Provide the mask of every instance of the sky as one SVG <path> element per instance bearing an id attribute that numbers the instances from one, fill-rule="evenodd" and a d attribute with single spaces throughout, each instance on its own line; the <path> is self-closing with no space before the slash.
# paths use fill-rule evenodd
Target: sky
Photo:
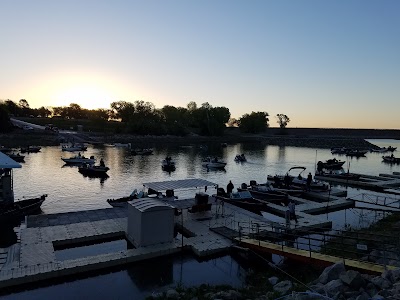
<path id="1" fill-rule="evenodd" d="M 110 108 L 111 101 L 151 101 L 157 109 L 167 105 L 186 107 L 191 100 L 200 105 L 207 102 L 214 107 L 223 106 L 229 108 L 232 117 L 238 118 L 247 113 L 263 111 L 269 113 L 270 127 L 278 126 L 276 114 L 285 114 L 290 118 L 289 127 L 400 129 L 400 1 L 396 0 L 273 0 L 200 0 L 148 0 L 144 1 L 126 0 L 0 0 L 0 99 L 18 101 L 25 98 L 32 108 L 52 106 L 67 106 L 75 102 L 85 109 Z"/>

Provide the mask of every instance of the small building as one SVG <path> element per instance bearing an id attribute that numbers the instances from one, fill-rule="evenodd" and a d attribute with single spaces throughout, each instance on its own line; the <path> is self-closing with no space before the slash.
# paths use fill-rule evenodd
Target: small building
<path id="1" fill-rule="evenodd" d="M 12 168 L 22 168 L 21 164 L 15 161 L 5 154 L 0 151 L 0 205 L 13 203 L 14 201 L 13 183 L 13 179 Z"/>
<path id="2" fill-rule="evenodd" d="M 135 247 L 141 247 L 163 243 L 172 242 L 174 238 L 174 227 L 175 223 L 174 218 L 174 208 L 168 204 L 156 199 L 148 198 L 143 198 L 128 202 L 128 224 L 127 233 L 128 239 L 132 242 Z"/>

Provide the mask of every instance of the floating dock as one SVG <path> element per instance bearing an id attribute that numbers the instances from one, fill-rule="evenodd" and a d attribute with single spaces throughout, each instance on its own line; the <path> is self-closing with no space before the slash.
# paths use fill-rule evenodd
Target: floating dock
<path id="1" fill-rule="evenodd" d="M 321 175 L 316 174 L 314 177 L 315 179 L 329 182 L 332 182 L 348 186 L 360 187 L 360 188 L 372 190 L 380 192 L 390 193 L 391 189 L 396 188 L 400 188 L 400 172 L 393 172 L 393 174 L 379 174 L 379 176 L 374 176 L 362 174 L 355 174 L 360 176 L 359 180 L 352 180 Z"/>
<path id="2" fill-rule="evenodd" d="M 95 244 L 108 239 L 123 239 L 127 240 L 128 208 L 112 208 L 45 215 L 28 216 L 26 226 L 21 227 L 20 234 L 20 241 L 7 249 L 0 249 L 0 288 L 10 287 L 50 279 L 123 265 L 152 258 L 173 254 L 184 250 L 191 251 L 198 257 L 205 257 L 226 252 L 236 243 L 235 238 L 240 235 L 251 233 L 255 224 L 267 223 L 270 232 L 278 228 L 298 230 L 304 232 L 318 228 L 332 228 L 332 223 L 317 214 L 340 208 L 352 207 L 353 202 L 336 196 L 323 194 L 315 195 L 311 191 L 307 197 L 314 197 L 318 202 L 301 198 L 292 197 L 297 203 L 296 208 L 299 224 L 279 222 L 270 221 L 263 217 L 227 203 L 222 204 L 211 197 L 211 210 L 202 212 L 190 213 L 189 208 L 193 207 L 196 199 L 176 200 L 169 200 L 163 201 L 183 212 L 173 220 L 180 233 L 170 242 L 136 248 L 129 248 L 116 252 L 64 260 L 57 259 L 57 248 L 75 247 L 80 244 Z M 269 203 L 270 211 L 278 216 L 284 216 L 287 207 Z"/>

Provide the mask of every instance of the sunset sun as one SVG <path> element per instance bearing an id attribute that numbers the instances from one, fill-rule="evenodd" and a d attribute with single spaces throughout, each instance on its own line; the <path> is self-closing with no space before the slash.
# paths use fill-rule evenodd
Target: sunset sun
<path id="1" fill-rule="evenodd" d="M 83 108 L 90 109 L 105 108 L 109 108 L 112 98 L 111 93 L 104 88 L 100 86 L 83 84 L 71 86 L 61 90 L 55 97 L 56 102 L 63 106 L 67 106 L 71 103 L 79 104 Z"/>

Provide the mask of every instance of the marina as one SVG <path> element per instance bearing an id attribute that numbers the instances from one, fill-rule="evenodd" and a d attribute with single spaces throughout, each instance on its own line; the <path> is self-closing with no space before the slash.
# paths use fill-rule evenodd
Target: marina
<path id="1" fill-rule="evenodd" d="M 329 214 L 357 207 L 357 200 L 351 198 L 359 191 L 332 185 L 329 191 L 303 191 L 301 195 L 290 195 L 289 199 L 296 203 L 296 212 L 298 223 L 287 219 L 287 207 L 278 203 L 267 203 L 267 209 L 259 214 L 248 211 L 214 198 L 218 184 L 210 181 L 215 176 L 220 177 L 225 174 L 218 171 L 210 173 L 199 165 L 203 176 L 198 179 L 189 179 L 164 180 L 144 183 L 143 186 L 158 187 L 162 184 L 166 184 L 163 190 L 174 190 L 177 184 L 199 180 L 194 186 L 194 190 L 177 196 L 173 192 L 172 197 L 136 199 L 128 204 L 128 209 L 123 207 L 111 207 L 107 204 L 105 195 L 98 203 L 98 207 L 90 209 L 75 209 L 68 211 L 51 212 L 27 217 L 25 222 L 18 228 L 18 241 L 9 247 L 0 249 L 0 287 L 9 288 L 47 280 L 67 277 L 73 274 L 83 274 L 100 271 L 179 253 L 189 253 L 199 259 L 205 259 L 209 257 L 226 255 L 234 247 L 241 244 L 246 237 L 248 241 L 254 238 L 255 231 L 261 239 L 258 243 L 271 241 L 287 244 L 284 240 L 288 235 L 296 235 L 296 240 L 301 239 L 308 233 L 332 231 L 338 225 L 325 217 Z M 143 207 L 156 207 L 171 211 L 173 215 L 168 224 L 159 228 L 172 228 L 165 241 L 143 245 L 137 244 L 137 241 L 156 234 L 136 233 L 140 235 L 133 239 L 129 227 L 129 210 L 140 211 L 145 215 L 147 209 L 140 208 L 140 201 L 144 201 Z M 125 246 L 116 250 L 79 256 L 79 249 L 87 246 L 120 241 Z M 75 257 L 60 258 L 60 251 L 68 252 L 71 248 L 78 253 Z M 394 181 L 396 177 L 380 175 L 375 177 L 389 178 L 392 183 L 390 187 L 395 187 Z M 256 178 L 253 171 L 250 178 L 241 178 L 244 183 Z M 379 266 L 370 266 L 372 272 L 379 270 Z M 263 249 L 271 253 L 285 255 L 284 253 Z M 207 203 L 198 203 L 200 199 L 207 198 Z M 72 167 L 62 171 L 77 171 Z M 235 147 L 230 155 L 239 152 Z M 100 179 L 95 179 L 92 183 L 101 183 Z M 108 148 L 120 152 L 124 149 Z M 179 155 L 174 155 L 177 159 L 179 165 Z M 252 155 L 247 155 L 249 163 Z M 232 172 L 229 177 L 235 178 Z M 43 148 L 44 153 L 49 149 Z M 236 187 L 238 181 L 234 179 Z M 204 188 L 209 185 L 209 189 Z"/>

